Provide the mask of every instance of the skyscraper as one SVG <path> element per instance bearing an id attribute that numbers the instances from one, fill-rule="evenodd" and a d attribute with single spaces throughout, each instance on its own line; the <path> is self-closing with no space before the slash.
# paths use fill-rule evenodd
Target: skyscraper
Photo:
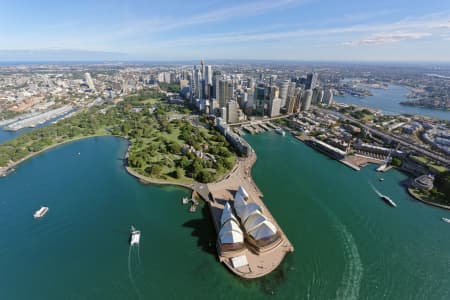
<path id="1" fill-rule="evenodd" d="M 302 98 L 303 98 L 302 101 L 301 109 L 302 111 L 306 111 L 310 109 L 312 98 L 312 90 L 310 89 L 306 90 L 305 91 Z"/>
<path id="2" fill-rule="evenodd" d="M 307 90 L 315 88 L 317 84 L 317 75 L 314 71 L 313 73 L 308 73 L 307 76 L 305 85 L 305 89 Z"/>
<path id="3" fill-rule="evenodd" d="M 89 89 L 94 91 L 95 90 L 95 86 L 91 76 L 90 73 L 85 73 L 85 79 L 87 86 L 88 84 Z"/>
<path id="4" fill-rule="evenodd" d="M 228 90 L 229 92 L 228 85 L 228 81 L 224 79 L 219 79 L 219 83 L 218 90 L 217 100 L 219 103 L 219 107 L 221 108 L 226 106 L 227 102 L 229 99 Z"/>
<path id="5" fill-rule="evenodd" d="M 281 101 L 281 99 L 277 97 L 273 98 L 271 98 L 270 103 L 269 115 L 270 117 L 274 117 L 280 115 Z"/>
<path id="6" fill-rule="evenodd" d="M 275 98 L 279 98 L 279 88 L 276 86 L 270 86 L 270 100 L 271 100 Z"/>
<path id="7" fill-rule="evenodd" d="M 238 121 L 238 110 L 239 108 L 237 102 L 233 100 L 230 100 L 229 102 L 228 100 L 226 112 L 227 114 L 227 123 L 231 124 L 233 123 L 237 123 Z"/>
<path id="8" fill-rule="evenodd" d="M 205 84 L 205 88 L 204 93 L 206 98 L 211 99 L 212 97 L 213 76 L 212 71 L 212 67 L 211 65 L 207 65 L 205 69 L 204 80 Z"/>
<path id="9" fill-rule="evenodd" d="M 325 104 L 329 106 L 329 105 L 333 104 L 334 100 L 334 98 L 333 91 L 330 89 L 326 89 L 324 93 L 323 102 Z"/>
<path id="10" fill-rule="evenodd" d="M 256 113 L 256 114 L 260 115 L 264 115 L 266 106 L 267 95 L 266 86 L 262 83 L 261 83 L 255 88 L 254 97 L 254 102 Z"/>
<path id="11" fill-rule="evenodd" d="M 321 103 L 324 95 L 324 91 L 316 87 L 316 88 L 313 89 L 312 103 Z"/>
<path id="12" fill-rule="evenodd" d="M 287 106 L 286 105 L 286 101 L 288 93 L 289 85 L 290 87 L 290 82 L 289 80 L 285 80 L 281 85 L 280 92 L 281 103 L 281 107 Z"/>

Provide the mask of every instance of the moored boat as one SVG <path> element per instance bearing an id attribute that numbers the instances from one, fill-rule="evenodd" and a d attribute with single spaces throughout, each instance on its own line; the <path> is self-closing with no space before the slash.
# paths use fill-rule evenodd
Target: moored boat
<path id="1" fill-rule="evenodd" d="M 443 217 L 442 220 L 447 223 L 450 223 L 450 219 L 446 218 Z"/>
<path id="2" fill-rule="evenodd" d="M 285 136 L 285 132 L 282 128 L 278 127 L 274 130 L 277 132 L 277 133 L 283 136 Z"/>
<path id="3" fill-rule="evenodd" d="M 33 218 L 40 218 L 44 216 L 47 212 L 49 209 L 48 207 L 42 206 L 40 209 L 35 212 L 33 216 L 35 217 Z"/>

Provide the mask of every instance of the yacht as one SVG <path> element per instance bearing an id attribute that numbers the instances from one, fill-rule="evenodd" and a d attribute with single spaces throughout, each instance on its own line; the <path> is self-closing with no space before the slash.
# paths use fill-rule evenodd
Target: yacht
<path id="1" fill-rule="evenodd" d="M 283 128 L 277 127 L 275 130 L 277 133 L 283 136 L 285 136 L 285 131 L 283 130 L 281 129 Z"/>
<path id="2" fill-rule="evenodd" d="M 450 223 L 450 219 L 446 218 L 443 217 L 442 220 L 447 223 Z"/>
<path id="3" fill-rule="evenodd" d="M 373 189 L 378 196 L 388 204 L 393 207 L 397 207 L 396 203 L 390 198 L 388 196 L 384 195 L 380 192 L 371 184 L 372 189 Z"/>
<path id="4" fill-rule="evenodd" d="M 33 218 L 40 218 L 44 216 L 47 212 L 49 209 L 48 207 L 42 206 L 40 209 L 35 212 L 33 216 L 35 217 Z"/>
<path id="5" fill-rule="evenodd" d="M 129 240 L 130 245 L 132 246 L 136 244 L 139 244 L 140 240 L 140 231 L 136 229 L 132 226 L 131 227 L 131 234 Z"/>
<path id="6" fill-rule="evenodd" d="M 394 207 L 397 207 L 396 203 L 390 198 L 388 196 L 380 194 L 381 195 L 379 195 L 381 199 L 382 199 L 390 205 Z"/>

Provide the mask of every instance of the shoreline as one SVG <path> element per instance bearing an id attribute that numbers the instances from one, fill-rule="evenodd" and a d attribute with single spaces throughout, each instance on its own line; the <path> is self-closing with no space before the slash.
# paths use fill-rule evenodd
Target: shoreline
<path id="1" fill-rule="evenodd" d="M 26 156 L 3 167 L 0 167 L 0 176 L 6 176 L 10 174 L 10 170 L 15 168 L 19 165 L 27 160 L 32 158 L 46 151 L 56 147 L 62 145 L 72 142 L 77 141 L 84 139 L 98 137 L 110 136 L 124 138 L 120 136 L 119 136 L 104 134 L 97 134 L 99 135 L 94 135 L 79 137 L 72 139 L 60 142 L 56 144 L 52 145 L 49 146 L 36 152 L 31 153 Z"/>
<path id="2" fill-rule="evenodd" d="M 433 202 L 423 199 L 414 193 L 410 187 L 408 187 L 407 190 L 410 196 L 419 201 L 425 204 L 443 209 L 448 210 L 450 210 L 450 206 L 448 206 L 441 204 Z"/>

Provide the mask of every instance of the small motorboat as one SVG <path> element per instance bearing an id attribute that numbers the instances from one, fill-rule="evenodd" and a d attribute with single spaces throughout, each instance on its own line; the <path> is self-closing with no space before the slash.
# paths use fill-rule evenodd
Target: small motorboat
<path id="1" fill-rule="evenodd" d="M 447 223 L 450 223 L 450 219 L 446 218 L 443 217 L 442 220 L 443 221 Z"/>
<path id="2" fill-rule="evenodd" d="M 129 240 L 130 245 L 132 246 L 136 244 L 139 244 L 140 240 L 140 231 L 135 228 L 132 225 L 131 228 L 131 234 Z"/>
<path id="3" fill-rule="evenodd" d="M 384 178 L 380 178 L 382 177 L 378 178 L 380 182 L 384 181 Z"/>
<path id="4" fill-rule="evenodd" d="M 33 218 L 40 218 L 44 216 L 47 212 L 49 209 L 48 207 L 42 206 L 40 209 L 35 212 L 33 216 L 35 217 Z"/>

